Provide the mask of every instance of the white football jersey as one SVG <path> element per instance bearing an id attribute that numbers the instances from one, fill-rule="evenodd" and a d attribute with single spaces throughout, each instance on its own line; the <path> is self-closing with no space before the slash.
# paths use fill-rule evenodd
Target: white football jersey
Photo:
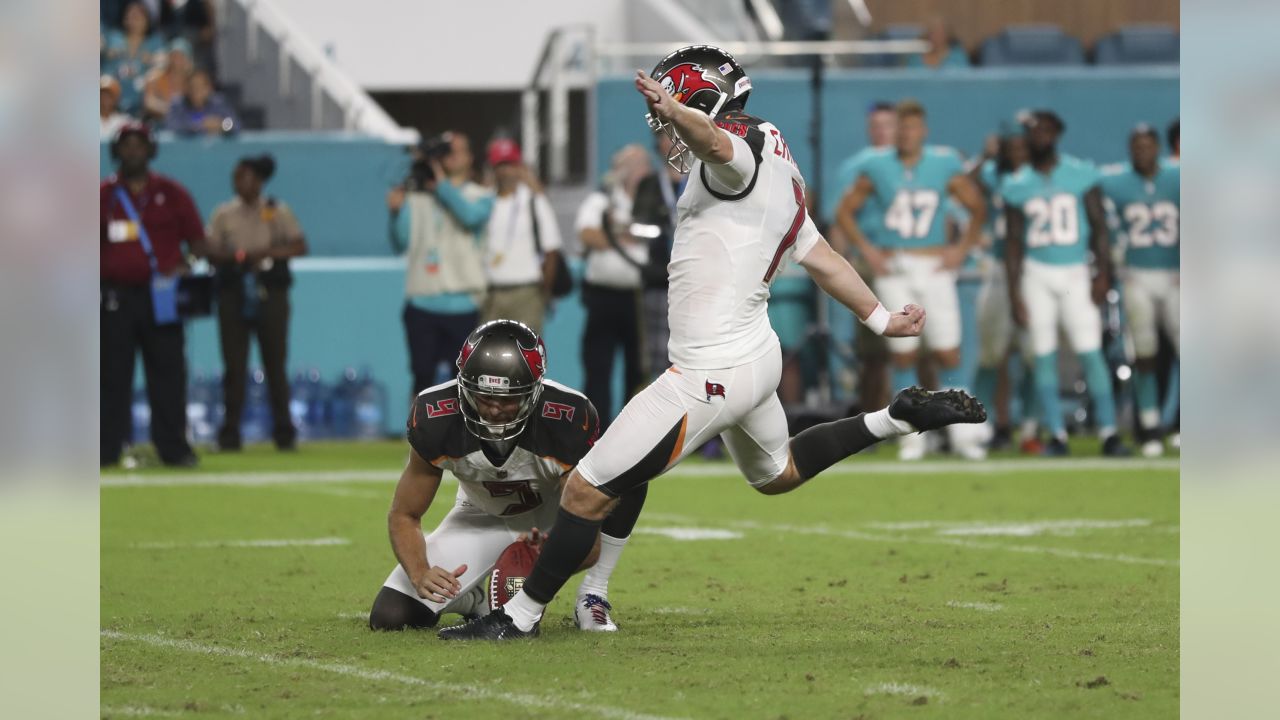
<path id="1" fill-rule="evenodd" d="M 675 366 L 692 369 L 718 369 L 742 365 L 762 357 L 778 343 L 766 313 L 771 284 L 784 262 L 801 260 L 821 238 L 805 207 L 805 183 L 779 130 L 771 124 L 738 111 L 726 111 L 715 118 L 716 124 L 735 138 L 735 165 L 739 160 L 738 153 L 748 151 L 755 166 L 749 184 L 739 192 L 727 191 L 701 161 L 695 161 L 686 187 L 677 204 L 677 224 L 669 269 L 669 358 Z"/>

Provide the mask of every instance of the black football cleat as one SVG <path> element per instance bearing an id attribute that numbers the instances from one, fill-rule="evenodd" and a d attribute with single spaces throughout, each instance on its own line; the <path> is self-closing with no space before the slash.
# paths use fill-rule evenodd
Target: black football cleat
<path id="1" fill-rule="evenodd" d="M 1125 445 L 1116 433 L 1104 439 L 1101 450 L 1101 454 L 1106 457 L 1123 458 L 1132 456 L 1132 449 Z"/>
<path id="2" fill-rule="evenodd" d="M 929 391 L 919 387 L 911 387 L 900 391 L 889 406 L 889 415 L 895 419 L 907 422 L 919 432 L 936 429 L 959 423 L 981 423 L 986 421 L 987 415 L 984 407 L 976 398 L 961 390 Z"/>
<path id="3" fill-rule="evenodd" d="M 526 632 L 515 626 L 514 622 L 501 608 L 481 617 L 464 623 L 441 629 L 437 636 L 443 640 L 488 640 L 497 641 L 532 638 L 539 636 L 539 625 L 535 624 L 531 630 Z"/>
<path id="4" fill-rule="evenodd" d="M 1044 445 L 1040 455 L 1047 457 L 1068 457 L 1070 453 L 1068 444 L 1063 439 L 1056 437 L 1051 437 Z"/>
<path id="5" fill-rule="evenodd" d="M 1012 436 L 1012 432 L 1009 426 L 999 426 L 995 428 L 992 436 L 987 445 L 988 451 L 999 451 L 1011 448 L 1013 444 Z"/>

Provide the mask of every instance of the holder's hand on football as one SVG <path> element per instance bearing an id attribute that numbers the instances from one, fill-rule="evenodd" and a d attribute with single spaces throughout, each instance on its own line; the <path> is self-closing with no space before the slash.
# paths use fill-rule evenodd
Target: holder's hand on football
<path id="1" fill-rule="evenodd" d="M 420 597 L 434 602 L 445 602 L 457 596 L 461 589 L 458 578 L 466 572 L 467 565 L 463 564 L 451 572 L 437 566 L 431 566 L 424 575 L 414 581 L 414 587 Z"/>
<path id="2" fill-rule="evenodd" d="M 659 82 L 653 79 L 642 70 L 636 70 L 635 87 L 645 98 L 652 112 L 658 117 L 665 121 L 671 121 L 682 107 L 662 86 Z"/>
<path id="3" fill-rule="evenodd" d="M 535 551 L 540 551 L 544 542 L 546 541 L 548 534 L 541 531 L 535 527 L 527 533 L 521 533 L 517 536 L 516 541 L 528 543 Z"/>
<path id="4" fill-rule="evenodd" d="M 918 305 L 908 304 L 902 311 L 892 314 L 883 334 L 886 337 L 912 337 L 920 335 L 925 323 L 925 310 Z"/>

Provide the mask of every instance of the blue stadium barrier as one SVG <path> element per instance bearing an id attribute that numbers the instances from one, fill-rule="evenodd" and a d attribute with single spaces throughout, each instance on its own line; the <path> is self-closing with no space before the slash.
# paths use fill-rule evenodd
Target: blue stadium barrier
<path id="1" fill-rule="evenodd" d="M 1048 65 L 1082 65 L 1085 61 L 1083 47 L 1079 40 L 1068 35 L 1055 25 L 1038 24 L 1012 26 L 983 42 L 979 52 L 980 64 L 987 67 L 1005 66 Z"/>
<path id="2" fill-rule="evenodd" d="M 1177 64 L 1180 59 L 1180 46 L 1178 34 L 1171 25 L 1141 25 L 1125 27 L 1098 40 L 1094 49 L 1095 64 L 1102 65 Z"/>
<path id="3" fill-rule="evenodd" d="M 337 382 L 346 368 L 367 368 L 387 390 L 386 431 L 400 433 L 410 390 L 407 354 L 401 322 L 404 272 L 402 261 L 392 256 L 386 233 L 385 193 L 408 169 L 403 149 L 370 138 L 340 134 L 266 132 L 225 139 L 164 140 L 154 168 L 180 180 L 190 189 L 205 220 L 219 203 L 231 197 L 231 171 L 240 156 L 268 151 L 276 155 L 280 167 L 268 190 L 293 206 L 312 246 L 312 256 L 296 262 L 289 373 L 316 368 L 328 383 Z M 1124 158 L 1126 132 L 1140 119 L 1161 126 L 1178 114 L 1178 68 L 1111 68 L 967 69 L 939 72 L 904 69 L 829 73 L 823 110 L 824 172 L 819 182 L 828 208 L 839 198 L 831 184 L 840 161 L 864 145 L 864 110 L 871 101 L 916 97 L 930 112 L 931 141 L 951 145 L 970 153 L 979 149 L 984 136 L 1022 107 L 1054 107 L 1068 123 L 1063 150 L 1104 163 Z M 806 71 L 756 72 L 751 110 L 775 123 L 783 131 L 802 170 L 809 174 L 814 162 L 808 140 L 811 91 Z M 647 142 L 650 135 L 629 77 L 602 80 L 597 91 L 599 172 L 613 151 L 629 142 Z M 551 377 L 573 386 L 582 386 L 580 351 L 584 313 L 576 294 L 560 301 L 546 329 Z M 215 321 L 206 318 L 188 323 L 188 357 L 191 373 L 217 374 L 222 371 Z M 969 339 L 974 289 L 962 288 Z M 836 314 L 836 336 L 852 335 L 847 315 Z M 113 170 L 104 144 L 101 156 L 101 176 Z M 965 361 L 970 364 L 973 350 L 966 341 Z"/>

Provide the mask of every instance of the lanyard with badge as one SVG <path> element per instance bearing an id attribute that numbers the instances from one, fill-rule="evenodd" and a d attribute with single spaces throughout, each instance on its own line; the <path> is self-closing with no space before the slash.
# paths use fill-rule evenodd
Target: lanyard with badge
<path id="1" fill-rule="evenodd" d="M 154 319 L 157 325 L 167 325 L 179 322 L 177 290 L 178 280 L 177 276 L 169 277 L 160 273 L 156 256 L 148 234 L 135 207 L 123 186 L 117 185 L 115 189 L 116 196 L 137 232 L 137 238 L 147 256 L 151 271 L 151 281 L 150 285 Z"/>
<path id="2" fill-rule="evenodd" d="M 519 201 L 521 194 L 518 189 L 511 196 L 511 206 L 507 224 L 506 239 L 501 249 L 494 252 L 491 261 L 491 266 L 496 267 L 502 264 L 506 254 L 512 247 L 516 237 L 517 224 L 520 218 L 522 205 Z"/>

